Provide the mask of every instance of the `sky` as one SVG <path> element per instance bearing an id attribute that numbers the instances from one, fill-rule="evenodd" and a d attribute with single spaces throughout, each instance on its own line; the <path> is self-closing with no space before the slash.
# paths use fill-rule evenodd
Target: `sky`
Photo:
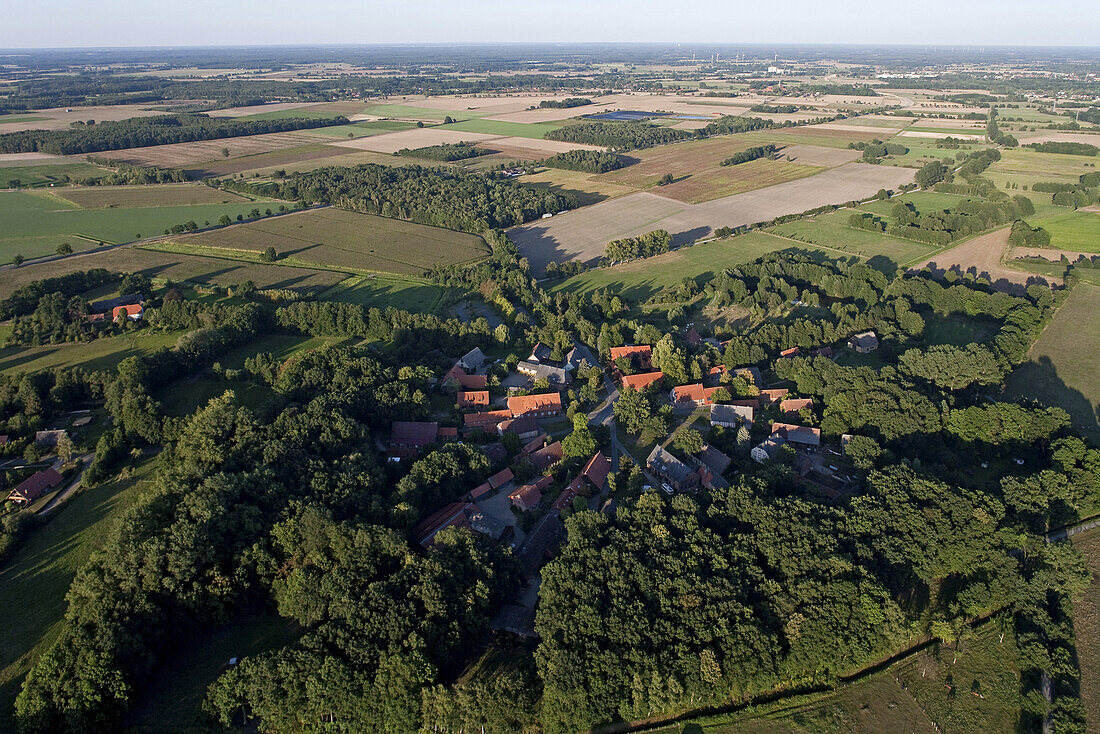
<path id="1" fill-rule="evenodd" d="M 513 42 L 647 42 L 718 43 L 984 45 L 1100 45 L 1100 12 L 1088 0 L 875 0 L 751 0 L 486 0 L 480 3 L 457 0 L 119 0 L 0 0 L 0 48 L 56 48 L 60 47 Z"/>

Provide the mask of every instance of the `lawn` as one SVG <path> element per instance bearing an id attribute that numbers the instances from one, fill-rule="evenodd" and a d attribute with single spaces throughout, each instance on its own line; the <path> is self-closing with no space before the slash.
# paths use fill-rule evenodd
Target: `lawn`
<path id="1" fill-rule="evenodd" d="M 286 216 L 271 218 L 178 238 L 175 243 L 182 247 L 200 246 L 207 255 L 209 247 L 254 256 L 271 246 L 286 264 L 343 269 L 359 272 L 386 272 L 407 275 L 420 275 L 435 267 L 477 262 L 488 256 L 490 250 L 480 236 L 405 221 L 331 208 L 321 208 Z"/>
<path id="2" fill-rule="evenodd" d="M 1096 405 L 1100 405 L 1100 370 L 1096 369 L 1095 356 L 1100 350 L 1100 287 L 1085 283 L 1076 286 L 1029 352 L 1029 360 L 1015 369 L 1006 379 L 1006 399 L 1034 398 L 1044 405 L 1062 407 L 1070 413 L 1074 426 L 1094 441 L 1100 444 L 1100 427 Z"/>
<path id="3" fill-rule="evenodd" d="M 902 266 L 928 257 L 938 249 L 921 243 L 891 237 L 879 232 L 854 228 L 838 223 L 835 219 L 811 218 L 794 221 L 774 227 L 767 231 L 789 238 L 842 251 L 862 258 L 887 257 L 896 265 Z M 845 219 L 852 214 L 851 210 L 842 210 Z"/>
<path id="4" fill-rule="evenodd" d="M 543 139 L 545 134 L 562 126 L 554 123 L 521 123 L 495 120 L 475 119 L 470 119 L 451 124 L 440 126 L 440 129 L 515 137 Z M 486 144 L 491 148 L 491 143 Z"/>
<path id="5" fill-rule="evenodd" d="M 151 352 L 162 347 L 174 346 L 183 332 L 152 332 L 146 329 L 115 336 L 104 337 L 88 342 L 35 346 L 10 346 L 0 347 L 0 372 L 7 373 L 33 372 L 59 367 L 65 368 L 80 366 L 88 370 L 113 371 L 121 360 L 127 357 Z"/>
<path id="6" fill-rule="evenodd" d="M 24 192 L 0 192 L 0 264 L 11 262 L 17 253 L 29 258 L 52 254 L 60 244 L 68 242 L 75 250 L 87 249 L 90 240 L 116 244 L 161 234 L 167 228 L 193 220 L 201 226 L 207 222 L 216 222 L 223 214 L 231 216 L 246 215 L 258 205 L 251 201 L 232 204 L 209 204 L 194 206 L 147 206 L 135 208 L 83 209 L 48 194 L 37 195 Z M 153 186 L 144 195 L 154 196 Z M 225 194 L 223 198 L 232 199 L 231 195 Z"/>
<path id="7" fill-rule="evenodd" d="M 101 178 L 111 172 L 106 169 L 87 163 L 65 161 L 65 163 L 9 166 L 0 167 L 0 187 L 9 187 L 14 180 L 18 180 L 21 187 L 33 187 L 65 182 L 72 180 L 95 178 Z"/>
<path id="8" fill-rule="evenodd" d="M 1100 214 L 1082 211 L 1064 211 L 1049 218 L 1028 220 L 1032 226 L 1040 226 L 1051 234 L 1051 248 L 1093 253 L 1100 253 Z"/>
<path id="9" fill-rule="evenodd" d="M 50 517 L 49 522 L 34 531 L 0 570 L 0 607 L 6 612 L 0 649 L 0 731 L 15 731 L 9 716 L 23 677 L 35 659 L 59 634 L 66 606 L 65 595 L 76 573 L 105 541 L 113 520 L 136 501 L 148 486 L 153 467 L 152 461 L 139 468 L 130 479 L 108 483 L 83 491 L 72 497 Z"/>
<path id="10" fill-rule="evenodd" d="M 1100 529 L 1093 529 L 1072 537 L 1072 542 L 1084 556 L 1093 576 L 1091 585 L 1085 595 L 1073 604 L 1073 618 L 1079 669 L 1081 676 L 1081 698 L 1087 710 L 1087 721 L 1094 723 L 1100 722 Z"/>

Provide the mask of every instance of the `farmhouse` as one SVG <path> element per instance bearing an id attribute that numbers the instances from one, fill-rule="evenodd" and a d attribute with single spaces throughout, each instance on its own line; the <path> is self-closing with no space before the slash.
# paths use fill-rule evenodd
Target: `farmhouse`
<path id="1" fill-rule="evenodd" d="M 541 431 L 535 418 L 529 415 L 525 415 L 515 419 L 511 419 L 503 421 L 497 425 L 497 432 L 501 437 L 506 433 L 514 433 L 523 441 L 528 441 L 539 435 Z"/>
<path id="2" fill-rule="evenodd" d="M 606 483 L 611 467 L 611 461 L 600 452 L 596 453 L 577 476 L 562 492 L 552 505 L 553 509 L 560 510 L 571 504 L 576 496 L 588 485 L 596 492 L 602 491 Z"/>
<path id="3" fill-rule="evenodd" d="M 460 364 L 456 363 L 444 376 L 441 381 L 442 387 L 452 387 L 464 390 L 483 390 L 487 388 L 488 380 L 486 375 L 468 375 Z"/>
<path id="4" fill-rule="evenodd" d="M 424 448 L 437 441 L 439 427 L 437 422 L 394 421 L 391 425 L 391 432 L 388 444 L 389 456 L 396 459 L 413 458 Z"/>
<path id="5" fill-rule="evenodd" d="M 771 405 L 781 400 L 789 393 L 789 389 L 762 389 L 760 392 L 760 400 L 766 405 Z"/>
<path id="6" fill-rule="evenodd" d="M 814 446 L 820 445 L 820 429 L 777 422 L 772 424 L 772 436 L 778 435 L 793 443 Z"/>
<path id="7" fill-rule="evenodd" d="M 499 423 L 512 417 L 511 413 L 507 410 L 499 410 L 474 413 L 468 413 L 464 415 L 464 427 L 471 430 L 476 429 L 489 430 L 495 428 Z"/>
<path id="8" fill-rule="evenodd" d="M 849 339 L 848 344 L 849 347 L 859 353 L 865 354 L 876 350 L 879 345 L 879 341 L 874 331 L 867 331 L 855 335 Z"/>
<path id="9" fill-rule="evenodd" d="M 775 458 L 782 446 L 786 445 L 787 440 L 777 434 L 773 435 L 750 450 L 750 457 L 755 461 L 762 463 Z"/>
<path id="10" fill-rule="evenodd" d="M 487 482 L 494 490 L 513 480 L 514 476 L 511 470 L 507 468 L 491 476 L 490 476 Z"/>
<path id="11" fill-rule="evenodd" d="M 754 411 L 753 407 L 730 404 L 731 405 L 712 405 L 710 411 L 710 422 L 711 426 L 720 426 L 728 428 L 735 428 L 743 422 L 751 425 L 753 421 Z"/>
<path id="12" fill-rule="evenodd" d="M 722 476 L 732 461 L 729 456 L 705 443 L 703 450 L 696 454 L 689 457 L 690 461 L 698 467 L 697 471 L 704 486 L 710 489 L 725 487 L 729 485 Z"/>
<path id="13" fill-rule="evenodd" d="M 484 353 L 479 348 L 475 347 L 457 362 L 465 371 L 473 372 L 477 370 L 483 365 L 486 360 Z"/>
<path id="14" fill-rule="evenodd" d="M 647 458 L 647 468 L 676 491 L 694 490 L 699 484 L 699 475 L 685 464 L 666 451 L 660 445 L 656 445 Z"/>
<path id="15" fill-rule="evenodd" d="M 514 418 L 529 415 L 536 418 L 545 418 L 559 416 L 562 410 L 561 396 L 557 393 L 547 393 L 543 394 L 509 397 L 507 403 L 510 416 Z"/>
<path id="16" fill-rule="evenodd" d="M 518 363 L 516 368 L 518 372 L 525 374 L 535 379 L 546 379 L 550 384 L 563 385 L 570 381 L 570 372 L 564 367 L 553 364 L 540 363 L 528 361 L 522 361 Z"/>
<path id="17" fill-rule="evenodd" d="M 791 398 L 780 401 L 779 411 L 788 419 L 798 419 L 800 412 L 804 409 L 812 409 L 813 405 L 813 400 L 809 398 L 804 399 Z"/>
<path id="18" fill-rule="evenodd" d="M 688 385 L 678 386 L 672 389 L 670 393 L 670 400 L 675 405 L 693 404 L 697 406 L 705 405 L 710 403 L 712 395 L 718 388 L 706 388 L 700 383 L 697 383 Z"/>
<path id="19" fill-rule="evenodd" d="M 663 372 L 658 371 L 642 373 L 621 376 L 621 384 L 623 389 L 632 388 L 640 392 L 649 386 L 661 380 L 664 376 Z"/>
<path id="20" fill-rule="evenodd" d="M 523 485 L 509 494 L 508 497 L 514 507 L 518 509 L 522 512 L 526 512 L 538 505 L 542 498 L 542 492 L 550 486 L 554 482 L 552 476 L 545 476 L 534 482 Z"/>
<path id="21" fill-rule="evenodd" d="M 800 355 L 800 350 L 797 346 L 784 350 L 779 353 L 779 358 L 792 358 Z"/>
<path id="22" fill-rule="evenodd" d="M 53 467 L 36 473 L 22 482 L 8 494 L 7 500 L 19 505 L 28 505 L 32 503 L 48 491 L 60 485 L 64 478 Z"/>
<path id="23" fill-rule="evenodd" d="M 652 360 L 652 347 L 649 345 L 614 347 L 610 348 L 610 358 L 613 363 L 620 358 L 625 357 L 629 359 L 640 371 L 648 371 L 652 369 L 651 358 Z"/>
<path id="24" fill-rule="evenodd" d="M 461 391 L 457 393 L 457 405 L 459 409 L 474 409 L 489 406 L 489 391 Z"/>
<path id="25" fill-rule="evenodd" d="M 136 293 L 123 295 L 114 298 L 93 302 L 89 304 L 92 313 L 99 314 L 112 314 L 116 319 L 118 314 L 117 309 L 121 307 L 136 306 L 142 305 L 145 301 L 143 294 Z"/>
<path id="26" fill-rule="evenodd" d="M 139 321 L 142 319 L 144 310 L 142 304 L 125 305 L 117 306 L 112 310 L 112 320 L 117 321 L 125 319 L 132 321 Z"/>
<path id="27" fill-rule="evenodd" d="M 562 442 L 558 441 L 531 453 L 530 458 L 532 463 L 538 472 L 544 472 L 561 461 L 564 455 L 561 443 Z"/>

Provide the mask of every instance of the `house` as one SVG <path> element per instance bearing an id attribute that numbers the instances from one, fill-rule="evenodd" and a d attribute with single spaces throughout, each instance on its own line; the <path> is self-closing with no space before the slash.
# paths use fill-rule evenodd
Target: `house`
<path id="1" fill-rule="evenodd" d="M 798 419 L 800 412 L 804 409 L 813 409 L 813 400 L 809 398 L 804 399 L 788 398 L 781 401 L 779 407 L 780 412 L 788 419 Z"/>
<path id="2" fill-rule="evenodd" d="M 538 505 L 542 498 L 542 492 L 550 486 L 553 482 L 552 476 L 544 476 L 535 482 L 523 485 L 509 494 L 508 497 L 514 507 L 518 508 L 521 512 L 525 512 Z"/>
<path id="3" fill-rule="evenodd" d="M 720 426 L 728 428 L 737 428 L 742 422 L 751 425 L 753 421 L 754 411 L 752 407 L 736 405 L 712 405 L 710 411 L 710 422 L 711 426 Z"/>
<path id="4" fill-rule="evenodd" d="M 536 418 L 547 418 L 561 415 L 562 409 L 561 396 L 557 393 L 545 393 L 532 395 L 508 397 L 507 403 L 510 416 L 514 418 L 526 415 L 530 415 Z"/>
<path id="5" fill-rule="evenodd" d="M 466 528 L 498 539 L 503 535 L 505 528 L 504 524 L 494 518 L 486 516 L 475 503 L 459 501 L 451 503 L 430 515 L 412 529 L 412 535 L 421 546 L 426 549 L 432 545 L 438 533 L 448 527 Z"/>
<path id="6" fill-rule="evenodd" d="M 722 476 L 732 461 L 730 457 L 718 450 L 705 444 L 703 450 L 697 454 L 689 457 L 690 461 L 698 467 L 697 472 L 703 485 L 710 489 L 722 488 L 730 486 Z"/>
<path id="7" fill-rule="evenodd" d="M 391 425 L 391 432 L 388 444 L 389 454 L 393 459 L 415 458 L 421 450 L 437 440 L 439 428 L 437 422 L 394 421 Z"/>
<path id="8" fill-rule="evenodd" d="M 833 349 L 829 346 L 825 346 L 818 349 L 813 352 L 813 357 L 822 357 L 832 359 L 834 355 Z"/>
<path id="9" fill-rule="evenodd" d="M 570 505 L 578 494 L 588 485 L 596 492 L 601 492 L 606 485 L 607 480 L 611 467 L 610 459 L 604 456 L 601 451 L 596 453 L 572 482 L 565 488 L 552 505 L 553 509 L 560 510 Z"/>
<path id="10" fill-rule="evenodd" d="M 529 415 L 525 415 L 515 419 L 511 419 L 503 421 L 497 425 L 497 432 L 502 438 L 505 433 L 514 433 L 523 441 L 528 441 L 539 435 L 541 431 L 535 418 Z"/>
<path id="11" fill-rule="evenodd" d="M 437 442 L 452 442 L 458 440 L 458 429 L 455 427 L 439 427 L 436 438 Z"/>
<path id="12" fill-rule="evenodd" d="M 545 379 L 551 384 L 563 385 L 569 382 L 571 378 L 569 371 L 564 367 L 551 364 L 532 362 L 528 360 L 519 362 L 516 367 L 517 371 L 536 379 Z"/>
<path id="13" fill-rule="evenodd" d="M 670 393 L 670 400 L 675 405 L 693 404 L 699 406 L 709 404 L 714 392 L 719 389 L 718 387 L 706 388 L 700 383 L 697 383 L 688 385 L 678 386 L 672 389 Z"/>
<path id="14" fill-rule="evenodd" d="M 777 422 L 772 424 L 772 436 L 778 435 L 790 442 L 811 446 L 816 446 L 820 445 L 820 429 Z"/>
<path id="15" fill-rule="evenodd" d="M 685 464 L 657 444 L 647 458 L 647 468 L 676 491 L 682 491 L 693 490 L 698 486 L 700 479 L 697 473 Z"/>
<path id="16" fill-rule="evenodd" d="M 538 472 L 545 472 L 553 466 L 559 463 L 564 457 L 561 442 L 557 441 L 549 445 L 530 454 L 531 461 Z"/>
<path id="17" fill-rule="evenodd" d="M 874 331 L 866 331 L 855 335 L 849 339 L 848 346 L 858 353 L 865 354 L 876 350 L 879 346 L 879 341 Z"/>
<path id="18" fill-rule="evenodd" d="M 143 294 L 136 293 L 123 295 L 110 299 L 103 300 L 90 303 L 89 306 L 92 312 L 98 314 L 115 314 L 115 309 L 125 306 L 140 305 L 145 302 Z"/>
<path id="19" fill-rule="evenodd" d="M 488 536 L 495 540 L 501 540 L 509 526 L 500 520 L 483 512 L 475 503 L 467 512 L 467 517 L 472 531 Z"/>
<path id="20" fill-rule="evenodd" d="M 143 317 L 143 313 L 144 309 L 142 304 L 131 304 L 129 305 L 121 305 L 117 306 L 112 309 L 112 320 L 117 321 L 123 318 L 133 321 L 140 321 Z"/>
<path id="21" fill-rule="evenodd" d="M 483 390 L 487 388 L 488 379 L 486 375 L 471 375 L 467 374 L 460 364 L 456 363 L 442 378 L 441 383 L 442 387 L 452 387 L 463 390 Z"/>
<path id="22" fill-rule="evenodd" d="M 488 431 L 494 429 L 499 423 L 512 417 L 511 413 L 507 410 L 497 410 L 475 413 L 468 413 L 463 416 L 464 420 L 464 427 L 468 430 L 474 430 L 479 429 Z"/>
<path id="23" fill-rule="evenodd" d="M 519 452 L 519 457 L 526 457 L 545 446 L 547 441 L 549 440 L 549 436 L 542 431 L 538 436 L 528 441 Z"/>
<path id="24" fill-rule="evenodd" d="M 460 409 L 472 409 L 488 407 L 490 400 L 489 391 L 461 391 L 457 393 L 457 407 Z"/>
<path id="25" fill-rule="evenodd" d="M 797 347 L 794 347 L 784 350 L 779 353 L 779 358 L 792 358 L 800 355 L 800 349 Z"/>
<path id="26" fill-rule="evenodd" d="M 482 452 L 490 461 L 491 465 L 499 465 L 508 459 L 508 451 L 501 442 L 496 442 L 482 445 Z"/>
<path id="27" fill-rule="evenodd" d="M 621 376 L 621 384 L 623 389 L 630 387 L 640 392 L 650 385 L 661 380 L 664 376 L 663 372 L 659 371 L 641 373 Z"/>
<path id="28" fill-rule="evenodd" d="M 544 344 L 541 341 L 536 343 L 526 361 L 537 364 L 551 361 L 552 348 Z"/>
<path id="29" fill-rule="evenodd" d="M 479 485 L 465 495 L 464 498 L 467 501 L 472 501 L 476 500 L 492 491 L 492 487 L 489 482 L 482 483 L 484 484 Z"/>
<path id="30" fill-rule="evenodd" d="M 53 468 L 50 468 L 36 473 L 22 482 L 8 494 L 7 499 L 19 505 L 28 505 L 32 503 L 48 491 L 54 489 L 64 481 L 62 475 Z"/>
<path id="31" fill-rule="evenodd" d="M 489 477 L 487 482 L 494 490 L 498 489 L 505 484 L 513 480 L 514 476 L 511 469 L 505 468 L 505 469 Z"/>
<path id="32" fill-rule="evenodd" d="M 762 389 L 760 392 L 760 400 L 766 405 L 771 405 L 781 400 L 789 393 L 789 389 Z"/>
<path id="33" fill-rule="evenodd" d="M 632 346 L 614 347 L 610 348 L 610 359 L 612 363 L 622 357 L 628 358 L 637 367 L 639 371 L 648 371 L 652 369 L 652 348 L 649 344 Z"/>
<path id="34" fill-rule="evenodd" d="M 693 348 L 697 348 L 703 344 L 703 340 L 694 327 L 691 327 L 685 335 L 684 340 L 687 345 Z"/>
<path id="35" fill-rule="evenodd" d="M 480 368 L 486 360 L 484 353 L 479 348 L 475 347 L 457 362 L 465 371 L 473 372 Z"/>
<path id="36" fill-rule="evenodd" d="M 36 432 L 34 443 L 39 446 L 50 447 L 56 447 L 62 438 L 68 437 L 66 430 L 44 430 Z"/>
<path id="37" fill-rule="evenodd" d="M 787 443 L 786 439 L 778 435 L 774 434 L 761 443 L 751 449 L 750 456 L 753 460 L 762 463 L 775 458 L 781 448 Z"/>

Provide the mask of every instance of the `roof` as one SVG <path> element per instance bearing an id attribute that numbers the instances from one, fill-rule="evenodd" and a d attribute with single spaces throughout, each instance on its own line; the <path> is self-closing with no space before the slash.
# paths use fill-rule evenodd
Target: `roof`
<path id="1" fill-rule="evenodd" d="M 834 354 L 833 349 L 829 346 L 824 346 L 814 351 L 812 355 L 828 358 L 832 358 Z"/>
<path id="2" fill-rule="evenodd" d="M 483 407 L 489 405 L 489 391 L 460 391 L 457 395 L 457 403 L 461 408 L 476 407 Z"/>
<path id="3" fill-rule="evenodd" d="M 640 391 L 652 384 L 662 379 L 664 375 L 662 371 L 656 371 L 654 372 L 640 373 L 632 375 L 625 375 L 621 378 L 622 388 L 630 387 L 638 391 Z"/>
<path id="4" fill-rule="evenodd" d="M 454 427 L 439 427 L 437 435 L 437 440 L 457 440 L 458 434 L 458 429 Z"/>
<path id="5" fill-rule="evenodd" d="M 549 437 L 546 433 L 542 433 L 538 436 L 537 436 L 524 445 L 519 454 L 521 456 L 526 456 L 542 448 Z"/>
<path id="6" fill-rule="evenodd" d="M 507 468 L 493 475 L 488 478 L 488 483 L 493 489 L 497 489 L 504 484 L 514 479 L 513 472 L 508 468 Z"/>
<path id="7" fill-rule="evenodd" d="M 591 482 L 596 489 L 602 490 L 607 482 L 607 478 L 611 469 L 611 461 L 600 452 L 597 452 L 582 470 L 581 475 Z"/>
<path id="8" fill-rule="evenodd" d="M 718 387 L 706 388 L 700 383 L 680 386 L 673 388 L 672 394 L 675 401 L 680 402 L 692 401 L 695 402 L 709 402 L 711 397 Z"/>
<path id="9" fill-rule="evenodd" d="M 399 445 L 424 446 L 434 442 L 438 435 L 438 422 L 394 421 L 391 426 L 390 442 Z"/>
<path id="10" fill-rule="evenodd" d="M 560 395 L 555 392 L 532 395 L 508 397 L 507 405 L 512 417 L 516 417 L 533 412 L 561 411 L 562 404 Z"/>
<path id="11" fill-rule="evenodd" d="M 877 347 L 879 342 L 876 333 L 873 331 L 867 331 L 853 335 L 849 341 L 850 344 L 862 347 Z"/>
<path id="12" fill-rule="evenodd" d="M 507 410 L 497 410 L 474 413 L 468 413 L 464 415 L 464 426 L 468 428 L 474 428 L 478 427 L 483 428 L 494 427 L 501 422 L 512 417 L 511 413 Z"/>
<path id="13" fill-rule="evenodd" d="M 63 481 L 63 476 L 52 467 L 43 471 L 38 472 L 24 480 L 8 495 L 8 499 L 22 499 L 28 502 L 32 502 L 42 495 L 46 490 L 56 487 Z"/>
<path id="14" fill-rule="evenodd" d="M 469 368 L 474 368 L 482 364 L 486 359 L 485 355 L 479 347 L 476 347 L 467 353 L 459 360 L 459 364 L 467 366 Z"/>
<path id="15" fill-rule="evenodd" d="M 508 458 L 508 452 L 501 442 L 495 442 L 482 446 L 482 451 L 492 464 L 498 464 L 504 461 Z"/>
<path id="16" fill-rule="evenodd" d="M 564 456 L 560 440 L 555 442 L 536 451 L 531 454 L 531 461 L 538 470 L 543 471 L 556 464 L 562 460 Z"/>
<path id="17" fill-rule="evenodd" d="M 684 340 L 689 346 L 697 347 L 702 344 L 702 339 L 694 327 L 692 327 L 685 335 Z"/>
<path id="18" fill-rule="evenodd" d="M 466 513 L 471 529 L 479 533 L 487 535 L 495 539 L 499 539 L 508 525 L 494 517 L 483 512 L 480 507 L 475 504 L 468 507 Z"/>
<path id="19" fill-rule="evenodd" d="M 780 400 L 789 393 L 789 389 L 762 389 L 760 392 L 760 399 L 766 404 L 770 405 Z"/>
<path id="20" fill-rule="evenodd" d="M 653 467 L 662 474 L 669 477 L 677 482 L 681 482 L 689 475 L 693 473 L 689 467 L 664 449 L 660 445 L 656 445 L 647 458 L 647 465 Z"/>
<path id="21" fill-rule="evenodd" d="M 511 492 L 508 496 L 509 500 L 523 511 L 525 511 L 538 504 L 542 498 L 542 490 L 549 486 L 552 482 L 552 477 L 543 477 L 536 483 L 526 484 Z"/>
<path id="22" fill-rule="evenodd" d="M 758 367 L 754 366 L 736 368 L 733 372 L 736 377 L 741 377 L 752 382 L 754 385 L 759 386 L 762 382 L 762 376 Z"/>
<path id="23" fill-rule="evenodd" d="M 774 434 L 753 448 L 750 453 L 752 458 L 758 462 L 762 462 L 770 458 L 774 458 L 781 447 L 787 443 L 787 439 Z"/>
<path id="24" fill-rule="evenodd" d="M 652 353 L 652 347 L 649 345 L 635 345 L 631 346 L 614 347 L 610 348 L 610 359 L 613 361 L 621 357 L 629 357 L 638 356 L 642 358 L 650 358 Z"/>
<path id="25" fill-rule="evenodd" d="M 820 429 L 777 422 L 772 424 L 772 435 L 777 434 L 792 442 L 815 446 L 820 444 Z"/>
<path id="26" fill-rule="evenodd" d="M 520 436 L 526 435 L 540 430 L 536 419 L 528 414 L 517 418 L 504 421 L 498 424 L 497 429 L 500 434 L 510 432 Z"/>
<path id="27" fill-rule="evenodd" d="M 93 302 L 89 304 L 92 311 L 96 313 L 103 313 L 112 312 L 116 307 L 143 303 L 145 299 L 142 293 L 122 295 L 114 298 Z"/>
<path id="28" fill-rule="evenodd" d="M 124 314 L 128 316 L 140 316 L 143 312 L 143 306 L 140 304 L 119 305 L 112 309 L 112 314 L 113 318 L 118 318 L 120 315 Z"/>
<path id="29" fill-rule="evenodd" d="M 67 436 L 66 430 L 44 430 L 35 432 L 35 444 L 49 445 L 52 446 L 57 444 L 63 436 Z"/>
<path id="30" fill-rule="evenodd" d="M 472 501 L 492 491 L 492 487 L 489 482 L 486 482 L 476 487 L 467 494 L 466 499 Z"/>
<path id="31" fill-rule="evenodd" d="M 448 527 L 463 527 L 499 539 L 506 527 L 504 523 L 484 513 L 477 505 L 470 502 L 453 502 L 433 513 L 415 526 L 412 531 L 413 536 L 421 546 L 426 548 L 433 544 L 436 534 Z"/>
<path id="32" fill-rule="evenodd" d="M 552 349 L 540 341 L 535 344 L 527 361 L 536 362 L 542 362 L 550 359 Z"/>
<path id="33" fill-rule="evenodd" d="M 801 353 L 799 347 L 793 347 L 788 349 L 782 350 L 779 355 L 780 358 L 786 358 L 798 356 Z"/>
<path id="34" fill-rule="evenodd" d="M 488 383 L 488 377 L 485 375 L 468 375 L 458 362 L 444 375 L 442 382 L 445 383 L 451 381 L 457 382 L 463 389 L 470 390 L 481 390 L 486 388 Z"/>
<path id="35" fill-rule="evenodd" d="M 717 404 L 711 406 L 710 413 L 710 419 L 711 423 L 735 423 L 741 421 L 747 421 L 751 423 L 753 421 L 754 411 L 752 407 L 736 405 L 725 405 Z"/>
<path id="36" fill-rule="evenodd" d="M 533 376 L 536 379 L 546 379 L 551 382 L 565 383 L 568 379 L 568 371 L 563 367 L 554 365 L 528 361 L 522 361 L 517 364 L 517 371 Z"/>
<path id="37" fill-rule="evenodd" d="M 722 475 L 729 466 L 732 460 L 729 456 L 718 450 L 708 444 L 704 444 L 703 450 L 695 455 L 698 460 L 716 475 Z"/>
<path id="38" fill-rule="evenodd" d="M 781 401 L 779 408 L 782 413 L 786 414 L 791 413 L 796 414 L 805 408 L 813 408 L 813 400 L 810 398 L 801 399 L 795 398 L 789 398 Z"/>

